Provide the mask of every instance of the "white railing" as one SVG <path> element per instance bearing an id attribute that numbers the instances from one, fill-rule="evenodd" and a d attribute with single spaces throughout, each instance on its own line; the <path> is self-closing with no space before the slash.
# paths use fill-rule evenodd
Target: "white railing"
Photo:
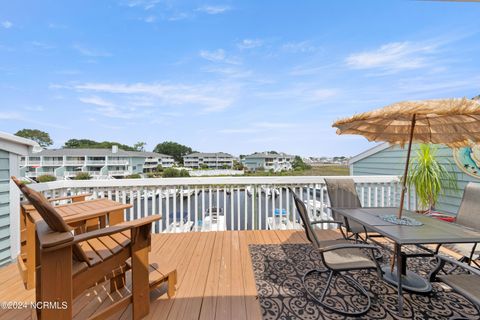
<path id="1" fill-rule="evenodd" d="M 45 161 L 45 159 L 42 164 L 43 165 L 58 165 L 62 166 L 63 165 L 63 161 L 59 160 L 49 160 Z"/>
<path id="2" fill-rule="evenodd" d="M 123 170 L 109 170 L 108 173 L 110 175 L 126 175 L 131 174 L 130 172 Z"/>
<path id="3" fill-rule="evenodd" d="M 94 164 L 98 164 L 103 165 L 101 164 L 106 164 L 106 160 L 87 160 L 87 165 Z"/>
<path id="4" fill-rule="evenodd" d="M 65 160 L 65 164 L 68 165 L 79 165 L 83 166 L 85 164 L 85 160 Z"/>
<path id="5" fill-rule="evenodd" d="M 109 165 L 128 165 L 128 160 L 108 160 L 107 163 Z"/>
<path id="6" fill-rule="evenodd" d="M 300 228 L 299 218 L 296 212 L 289 187 L 293 189 L 306 204 L 311 215 L 324 219 L 331 217 L 329 203 L 323 176 L 287 176 L 283 177 L 215 177 L 93 180 L 64 180 L 31 185 L 37 190 L 43 192 L 48 196 L 59 196 L 82 193 L 92 193 L 94 198 L 107 198 L 134 205 L 131 209 L 125 211 L 125 220 L 136 219 L 154 214 L 161 214 L 164 218 L 154 226 L 154 232 L 172 231 L 173 232 L 193 230 L 201 231 L 281 229 Z M 398 206 L 400 190 L 398 176 L 354 176 L 354 180 L 363 206 L 367 207 Z M 216 225 L 208 214 L 215 212 L 220 210 Z M 407 209 L 413 207 L 415 199 L 406 204 Z"/>

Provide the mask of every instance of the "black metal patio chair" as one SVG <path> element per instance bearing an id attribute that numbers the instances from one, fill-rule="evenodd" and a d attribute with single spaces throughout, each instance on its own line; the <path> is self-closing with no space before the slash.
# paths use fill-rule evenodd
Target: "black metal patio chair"
<path id="1" fill-rule="evenodd" d="M 456 216 L 455 223 L 462 225 L 469 228 L 480 230 L 480 183 L 469 182 L 465 187 L 461 203 Z M 473 263 L 480 268 L 480 265 L 477 260 L 480 253 L 480 248 L 477 243 L 460 243 L 458 244 L 454 244 L 448 245 L 454 250 L 462 255 L 461 262 L 466 262 L 469 266 Z M 440 246 L 438 246 L 435 253 L 438 253 Z"/>
<path id="2" fill-rule="evenodd" d="M 289 189 L 293 196 L 297 210 L 303 223 L 307 238 L 312 244 L 315 249 L 320 253 L 321 260 L 326 268 L 325 270 L 313 269 L 306 272 L 302 278 L 302 283 L 309 296 L 325 308 L 338 313 L 349 316 L 361 316 L 369 311 L 371 304 L 371 297 L 362 285 L 344 272 L 356 270 L 376 270 L 380 280 L 382 275 L 380 266 L 374 256 L 374 251 L 380 251 L 379 248 L 373 245 L 361 244 L 355 244 L 343 239 L 337 240 L 320 241 L 314 229 L 314 225 L 325 223 L 334 223 L 341 224 L 341 222 L 328 220 L 314 221 L 310 220 L 305 204 L 295 193 L 290 187 Z M 341 310 L 324 302 L 325 298 L 331 284 L 334 276 L 342 277 L 347 283 L 367 299 L 366 306 L 355 311 Z M 306 284 L 306 278 L 311 274 L 316 272 L 320 273 L 329 272 L 327 283 L 325 288 L 318 298 L 315 294 L 311 292 Z M 367 256 L 365 248 L 371 251 L 371 257 Z M 362 299 L 358 299 L 357 302 Z"/>

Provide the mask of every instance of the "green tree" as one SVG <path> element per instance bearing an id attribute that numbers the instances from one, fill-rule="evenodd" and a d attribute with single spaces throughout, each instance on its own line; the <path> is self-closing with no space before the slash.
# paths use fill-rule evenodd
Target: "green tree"
<path id="1" fill-rule="evenodd" d="M 209 166 L 206 164 L 201 164 L 200 167 L 200 169 L 205 170 L 209 169 Z"/>
<path id="2" fill-rule="evenodd" d="M 175 161 L 183 165 L 183 156 L 184 156 L 193 152 L 192 148 L 189 147 L 175 142 L 170 141 L 166 141 L 164 142 L 159 144 L 155 147 L 153 151 L 155 152 L 169 155 L 173 157 Z"/>
<path id="3" fill-rule="evenodd" d="M 292 166 L 294 169 L 295 170 L 306 170 L 311 168 L 311 166 L 305 163 L 303 160 L 300 156 L 295 156 L 294 160 L 292 162 Z"/>
<path id="4" fill-rule="evenodd" d="M 243 170 L 245 169 L 243 164 L 240 162 L 236 160 L 234 160 L 233 163 L 233 169 L 236 170 Z"/>
<path id="5" fill-rule="evenodd" d="M 133 148 L 136 150 L 134 151 L 144 152 L 145 150 L 145 148 L 146 142 L 142 142 L 140 141 L 136 143 L 133 146 Z"/>
<path id="6" fill-rule="evenodd" d="M 42 148 L 46 148 L 52 145 L 54 143 L 53 142 L 48 133 L 37 129 L 23 129 L 16 132 L 15 135 L 21 137 L 25 138 L 30 139 L 38 143 Z"/>
<path id="7" fill-rule="evenodd" d="M 162 172 L 164 169 L 162 165 L 160 164 L 158 164 L 155 170 L 157 172 Z"/>
<path id="8" fill-rule="evenodd" d="M 93 140 L 85 139 L 71 139 L 67 141 L 64 144 L 63 148 L 92 148 L 107 149 L 111 149 L 113 145 L 117 145 L 119 149 L 125 150 L 128 151 L 137 151 L 135 148 L 127 145 L 116 142 L 107 141 L 99 142 Z"/>

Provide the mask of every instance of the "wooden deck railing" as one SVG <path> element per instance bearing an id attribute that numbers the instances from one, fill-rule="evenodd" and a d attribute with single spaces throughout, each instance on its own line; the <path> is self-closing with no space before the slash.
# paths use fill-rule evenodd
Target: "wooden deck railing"
<path id="1" fill-rule="evenodd" d="M 296 229 L 300 227 L 298 218 L 288 187 L 292 188 L 306 204 L 310 213 L 327 219 L 331 214 L 323 176 L 288 176 L 284 177 L 207 177 L 185 178 L 131 179 L 90 180 L 65 180 L 31 185 L 34 189 L 43 192 L 48 196 L 62 196 L 83 193 L 92 193 L 92 198 L 109 198 L 120 202 L 133 204 L 133 207 L 125 212 L 125 221 L 162 213 L 163 219 L 153 227 L 153 232 L 175 232 L 189 230 L 182 227 L 191 225 L 193 230 L 205 231 L 205 217 L 217 210 L 224 216 L 225 226 L 216 224 L 216 230 L 254 230 L 277 229 Z M 363 207 L 398 206 L 400 187 L 398 176 L 353 176 Z M 415 200 L 413 195 L 407 197 L 406 208 L 414 208 Z"/>

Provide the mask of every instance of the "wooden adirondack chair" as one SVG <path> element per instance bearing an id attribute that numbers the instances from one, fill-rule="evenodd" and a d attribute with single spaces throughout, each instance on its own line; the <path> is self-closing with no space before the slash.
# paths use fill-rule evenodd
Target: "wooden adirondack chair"
<path id="1" fill-rule="evenodd" d="M 72 319 L 73 300 L 85 290 L 105 280 L 110 280 L 111 286 L 120 287 L 124 285 L 123 277 L 127 269 L 131 268 L 132 293 L 126 296 L 105 309 L 93 315 L 91 319 L 103 319 L 132 303 L 133 319 L 140 319 L 149 314 L 149 291 L 161 282 L 167 280 L 169 284 L 168 295 L 173 295 L 175 290 L 176 276 L 175 270 L 161 278 L 156 278 L 154 283 L 149 282 L 149 269 L 153 269 L 148 262 L 148 255 L 151 239 L 151 223 L 160 220 L 159 215 L 122 223 L 113 226 L 76 235 L 72 234 L 71 229 L 44 196 L 23 184 L 13 176 L 13 180 L 44 220 L 37 222 L 36 251 L 37 258 L 36 275 L 36 302 L 57 302 L 61 308 L 45 308 L 37 311 L 37 316 L 41 319 Z M 67 308 L 62 308 L 62 303 L 66 303 Z"/>

